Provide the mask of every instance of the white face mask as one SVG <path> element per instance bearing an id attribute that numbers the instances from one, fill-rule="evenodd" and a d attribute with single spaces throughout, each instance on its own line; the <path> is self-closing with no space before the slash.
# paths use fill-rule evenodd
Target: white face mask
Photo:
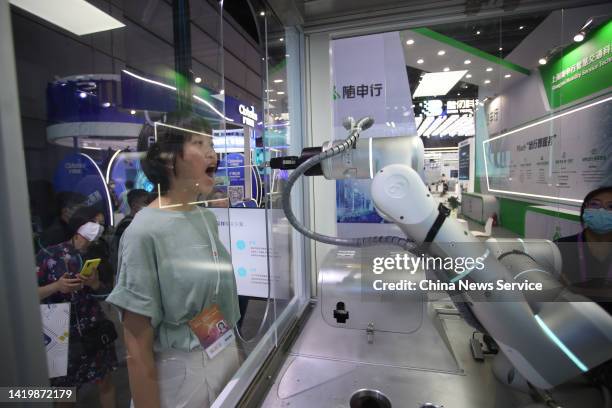
<path id="1" fill-rule="evenodd" d="M 87 222 L 78 229 L 77 233 L 82 236 L 86 239 L 91 242 L 96 240 L 102 235 L 104 228 L 100 224 L 93 222 Z"/>

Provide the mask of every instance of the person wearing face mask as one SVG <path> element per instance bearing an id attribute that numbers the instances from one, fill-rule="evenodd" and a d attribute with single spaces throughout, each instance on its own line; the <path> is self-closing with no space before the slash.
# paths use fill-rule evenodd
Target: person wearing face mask
<path id="1" fill-rule="evenodd" d="M 84 276 L 80 274 L 83 264 L 84 255 L 90 246 L 103 233 L 103 226 L 82 217 L 73 217 L 69 223 L 73 233 L 70 239 L 64 242 L 41 249 L 36 258 L 37 264 L 38 294 L 42 304 L 70 302 L 69 346 L 67 376 L 51 378 L 51 385 L 57 387 L 80 387 L 87 383 L 97 383 L 99 391 L 101 407 L 115 407 L 115 390 L 111 380 L 111 372 L 117 368 L 117 361 L 113 342 L 99 346 L 100 335 L 112 338 L 106 317 L 95 295 L 101 286 L 97 270 L 90 276 Z"/>
<path id="2" fill-rule="evenodd" d="M 229 253 L 219 239 L 217 219 L 212 212 L 198 205 L 214 192 L 217 156 L 213 148 L 210 125 L 203 120 L 188 114 L 169 114 L 165 123 L 158 123 L 155 143 L 150 146 L 141 165 L 147 179 L 156 184 L 157 198 L 137 213 L 120 241 L 118 260 L 119 275 L 115 286 L 107 301 L 121 309 L 127 355 L 127 361 L 133 404 L 136 408 L 181 407 L 210 407 L 239 366 L 239 354 L 233 330 L 240 317 L 236 283 Z M 217 330 L 220 325 L 228 330 Z"/>
<path id="3" fill-rule="evenodd" d="M 563 264 L 562 280 L 573 292 L 581 294 L 596 302 L 612 315 L 612 186 L 607 186 L 591 191 L 584 199 L 581 209 L 581 222 L 584 230 L 575 235 L 561 238 L 556 241 L 561 251 Z"/>
<path id="4" fill-rule="evenodd" d="M 105 220 L 104 211 L 97 206 L 92 206 L 81 208 L 75 212 L 74 217 L 77 223 L 83 220 L 94 222 L 102 226 L 103 234 L 94 241 L 89 244 L 87 250 L 82 255 L 84 262 L 90 259 L 100 259 L 101 261 L 97 268 L 98 276 L 100 283 L 100 288 L 97 293 L 103 298 L 103 294 L 108 294 L 112 288 L 115 277 L 115 269 L 112 263 L 110 247 L 108 243 L 108 234 L 105 234 L 104 224 Z"/>

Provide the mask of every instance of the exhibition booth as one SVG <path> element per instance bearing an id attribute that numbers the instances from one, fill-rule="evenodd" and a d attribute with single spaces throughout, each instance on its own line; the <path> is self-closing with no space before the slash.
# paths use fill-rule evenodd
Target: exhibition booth
<path id="1" fill-rule="evenodd" d="M 72 9 L 51 10 L 22 0 L 0 1 L 0 77 L 7 86 L 0 94 L 0 184 L 6 204 L 1 207 L 4 295 L 0 297 L 8 338 L 1 354 L 8 368 L 2 376 L 0 401 L 33 402 L 35 388 L 45 403 L 70 402 L 81 406 L 431 408 L 610 407 L 612 391 L 612 48 L 612 5 L 603 1 L 462 2 L 432 8 L 429 3 L 314 2 L 173 0 L 167 1 L 70 0 Z"/>

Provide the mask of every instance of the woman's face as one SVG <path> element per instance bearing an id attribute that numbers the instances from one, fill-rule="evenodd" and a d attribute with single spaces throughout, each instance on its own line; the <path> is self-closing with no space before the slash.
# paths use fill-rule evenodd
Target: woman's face
<path id="1" fill-rule="evenodd" d="M 590 198 L 585 204 L 584 212 L 582 215 L 582 221 L 584 226 L 594 234 L 602 235 L 612 233 L 612 192 L 608 191 L 603 191 Z"/>
<path id="2" fill-rule="evenodd" d="M 589 209 L 598 209 L 602 208 L 612 212 L 612 192 L 605 191 L 607 192 L 602 192 L 597 194 L 589 200 L 586 204 L 585 208 Z"/>
<path id="3" fill-rule="evenodd" d="M 217 157 L 212 144 L 212 138 L 207 136 L 197 134 L 193 134 L 190 140 L 184 144 L 182 157 L 178 156 L 176 160 L 176 176 L 181 185 L 188 187 L 192 187 L 200 193 L 205 194 L 209 194 L 213 189 L 215 182 L 215 173 L 217 165 Z"/>

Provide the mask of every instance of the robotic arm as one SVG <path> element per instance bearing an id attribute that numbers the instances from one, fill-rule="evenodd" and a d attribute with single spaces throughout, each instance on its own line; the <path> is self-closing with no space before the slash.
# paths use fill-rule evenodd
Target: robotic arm
<path id="1" fill-rule="evenodd" d="M 367 139 L 359 139 L 359 133 L 372 125 L 373 120 L 366 117 L 357 122 L 350 118 L 344 124 L 350 135 L 346 140 L 326 143 L 321 149 L 309 149 L 303 157 L 280 158 L 272 167 L 289 169 L 294 168 L 283 196 L 283 207 L 290 223 L 303 234 L 318 241 L 335 245 L 359 247 L 381 244 L 395 244 L 409 251 L 423 244 L 429 254 L 442 257 L 461 257 L 484 258 L 485 268 L 442 277 L 448 281 L 461 279 L 477 283 L 518 280 L 542 283 L 548 298 L 532 298 L 516 292 L 490 291 L 485 301 L 472 299 L 468 293 L 464 294 L 465 299 L 475 317 L 495 340 L 516 369 L 532 384 L 543 389 L 550 389 L 612 358 L 612 317 L 596 304 L 566 291 L 538 262 L 538 257 L 520 256 L 521 251 L 514 251 L 515 256 L 500 257 L 508 245 L 496 241 L 483 243 L 453 219 L 447 217 L 448 210 L 437 204 L 423 182 L 420 173 L 423 168 L 423 144 L 417 136 Z M 356 239 L 344 239 L 317 234 L 300 224 L 292 212 L 289 198 L 292 186 L 299 177 L 308 173 L 312 175 L 323 175 L 328 179 L 373 178 L 371 189 L 374 205 L 381 216 L 397 225 L 410 239 L 395 237 L 372 237 Z"/>

